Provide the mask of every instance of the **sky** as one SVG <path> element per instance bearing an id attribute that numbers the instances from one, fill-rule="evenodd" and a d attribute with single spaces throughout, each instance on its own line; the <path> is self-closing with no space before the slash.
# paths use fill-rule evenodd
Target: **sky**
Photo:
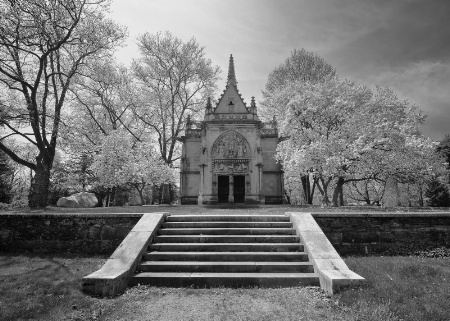
<path id="1" fill-rule="evenodd" d="M 117 52 L 117 59 L 126 65 L 139 56 L 136 44 L 136 37 L 147 32 L 169 31 L 186 42 L 193 37 L 205 48 L 206 57 L 222 68 L 222 79 L 219 84 L 220 93 L 225 87 L 229 57 L 233 53 L 239 90 L 247 104 L 253 95 L 259 101 L 269 73 L 286 59 L 294 49 L 303 49 L 316 53 L 336 68 L 338 76 L 374 88 L 378 85 L 391 87 L 401 99 L 408 99 L 428 115 L 422 130 L 423 134 L 439 141 L 450 132 L 450 0 L 218 0 L 113 0 L 109 15 L 118 23 L 127 27 L 129 35 L 126 45 Z"/>

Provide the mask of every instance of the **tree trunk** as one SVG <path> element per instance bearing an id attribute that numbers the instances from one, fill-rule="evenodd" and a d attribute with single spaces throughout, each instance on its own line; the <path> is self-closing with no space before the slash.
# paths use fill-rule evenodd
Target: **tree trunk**
<path id="1" fill-rule="evenodd" d="M 328 178 L 326 182 L 323 178 L 324 177 L 320 177 L 320 179 L 315 179 L 316 185 L 320 192 L 322 196 L 321 207 L 328 207 L 328 206 L 330 202 L 328 196 L 328 186 L 329 184 L 332 179 L 330 178 Z M 322 187 L 321 187 L 319 182 L 323 183 L 322 184 Z"/>
<path id="2" fill-rule="evenodd" d="M 160 204 L 170 204 L 170 189 L 169 184 L 163 184 L 162 187 L 161 196 L 161 200 Z"/>
<path id="3" fill-rule="evenodd" d="M 284 189 L 284 193 L 286 200 L 287 204 L 291 204 L 291 200 L 289 195 L 287 191 L 285 190 L 287 189 Z"/>
<path id="4" fill-rule="evenodd" d="M 306 176 L 302 176 L 301 179 L 303 190 L 304 191 L 305 203 L 308 204 L 312 205 L 313 201 L 314 192 L 315 186 L 315 180 L 314 182 L 312 190 L 311 191 L 310 180 L 309 175 L 304 175 Z"/>
<path id="5" fill-rule="evenodd" d="M 145 205 L 145 199 L 144 201 L 143 191 L 145 187 L 145 185 L 143 185 L 141 189 L 139 189 L 139 185 L 137 184 L 134 185 L 134 186 L 136 189 L 139 195 L 141 201 L 141 205 Z"/>
<path id="6" fill-rule="evenodd" d="M 338 207 L 339 205 L 339 194 L 342 193 L 344 182 L 345 182 L 343 177 L 339 177 L 336 184 L 333 194 L 332 201 L 332 206 L 334 207 Z"/>
<path id="7" fill-rule="evenodd" d="M 419 194 L 419 198 L 418 203 L 419 207 L 423 207 L 424 206 L 423 191 L 422 185 L 420 182 L 418 185 Z"/>
<path id="8" fill-rule="evenodd" d="M 340 206 L 344 206 L 344 202 L 343 189 L 343 184 L 340 188 L 339 193 L 339 204 Z"/>
<path id="9" fill-rule="evenodd" d="M 49 185 L 50 185 L 50 166 L 40 166 L 36 168 L 35 174 L 32 179 L 29 193 L 28 198 L 28 204 L 30 208 L 43 208 L 47 206 Z"/>

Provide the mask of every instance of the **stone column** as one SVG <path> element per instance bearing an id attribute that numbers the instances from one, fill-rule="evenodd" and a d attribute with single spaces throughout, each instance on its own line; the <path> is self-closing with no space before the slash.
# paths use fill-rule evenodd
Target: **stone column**
<path id="1" fill-rule="evenodd" d="M 204 169 L 206 165 L 205 164 L 201 164 L 200 167 L 200 181 L 199 192 L 198 201 L 198 205 L 202 205 L 203 203 L 203 197 L 204 179 Z"/>
<path id="2" fill-rule="evenodd" d="M 263 167 L 265 165 L 261 164 L 258 164 L 258 182 L 259 186 L 258 190 L 260 202 L 261 204 L 265 204 L 265 197 L 262 191 L 262 185 Z"/>
<path id="3" fill-rule="evenodd" d="M 230 175 L 229 178 L 229 196 L 228 200 L 229 204 L 234 204 L 234 179 L 233 175 Z"/>

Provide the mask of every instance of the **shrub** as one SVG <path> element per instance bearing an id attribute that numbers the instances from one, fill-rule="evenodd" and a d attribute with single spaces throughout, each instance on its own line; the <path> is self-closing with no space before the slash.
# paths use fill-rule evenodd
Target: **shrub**
<path id="1" fill-rule="evenodd" d="M 5 211 L 11 209 L 11 205 L 9 204 L 0 202 L 0 211 Z"/>

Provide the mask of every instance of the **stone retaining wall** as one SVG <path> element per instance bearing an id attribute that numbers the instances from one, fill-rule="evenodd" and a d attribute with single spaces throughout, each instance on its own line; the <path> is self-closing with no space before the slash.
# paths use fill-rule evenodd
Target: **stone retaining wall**
<path id="1" fill-rule="evenodd" d="M 442 247 L 450 248 L 450 213 L 423 213 L 360 213 L 356 214 L 350 213 L 346 214 L 328 213 L 312 213 L 315 219 L 337 251 L 342 255 L 369 255 L 374 254 L 397 255 L 408 255 L 418 251 L 428 250 L 433 248 Z"/>
<path id="2" fill-rule="evenodd" d="M 117 247 L 137 222 L 143 214 L 8 214 L 1 214 L 0 219 L 0 252 L 18 252 L 22 251 L 43 252 L 64 252 L 90 254 L 111 254 Z"/>
<path id="3" fill-rule="evenodd" d="M 450 213 L 312 213 L 313 216 L 338 252 L 342 255 L 399 254 L 409 254 L 416 251 L 439 247 L 445 247 L 450 248 Z M 41 252 L 65 252 L 89 254 L 111 254 L 134 226 L 143 214 L 0 214 L 0 252 L 20 252 L 24 251 Z"/>

